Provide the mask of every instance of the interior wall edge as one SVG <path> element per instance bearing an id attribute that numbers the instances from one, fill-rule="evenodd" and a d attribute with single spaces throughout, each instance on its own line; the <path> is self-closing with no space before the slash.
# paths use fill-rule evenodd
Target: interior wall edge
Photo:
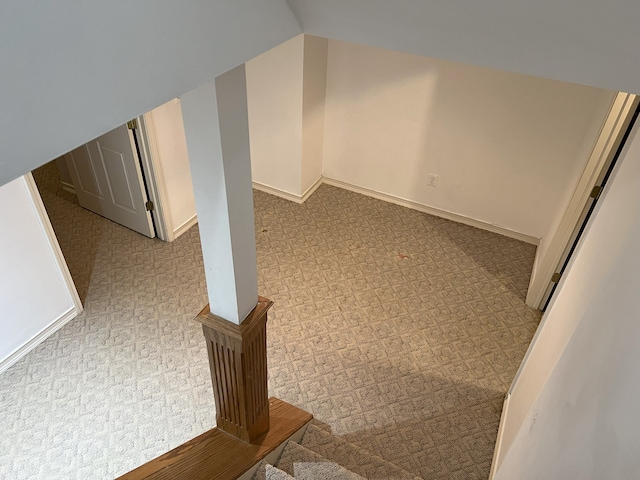
<path id="1" fill-rule="evenodd" d="M 324 177 L 321 175 L 301 196 L 301 202 L 299 203 L 304 203 L 317 189 L 319 187 L 324 183 Z"/>
<path id="2" fill-rule="evenodd" d="M 75 284 L 68 267 L 66 260 L 59 244 L 54 230 L 34 178 L 31 172 L 22 177 L 29 194 L 31 202 L 39 221 L 42 230 L 48 242 L 50 251 L 53 255 L 60 274 L 67 288 L 68 293 L 78 314 L 83 311 L 83 306 L 77 291 Z"/>
<path id="3" fill-rule="evenodd" d="M 509 413 L 509 409 L 511 397 L 511 393 L 507 392 L 503 405 L 500 420 L 495 447 L 488 480 L 493 480 L 503 457 L 502 453 L 502 449 L 504 433 L 504 425 Z"/>

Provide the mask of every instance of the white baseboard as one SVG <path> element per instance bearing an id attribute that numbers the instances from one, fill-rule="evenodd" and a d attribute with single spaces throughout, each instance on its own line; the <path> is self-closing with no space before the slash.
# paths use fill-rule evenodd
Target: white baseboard
<path id="1" fill-rule="evenodd" d="M 173 231 L 174 236 L 174 240 L 183 234 L 198 222 L 197 214 L 194 214 L 193 216 L 177 228 Z"/>
<path id="2" fill-rule="evenodd" d="M 296 195 L 264 184 L 259 183 L 254 181 L 252 184 L 254 189 L 260 191 L 294 202 L 299 204 L 303 204 L 303 196 Z"/>
<path id="3" fill-rule="evenodd" d="M 252 182 L 254 189 L 300 204 L 304 203 L 315 191 L 323 182 L 323 177 L 321 176 L 300 196 L 257 182 Z"/>
<path id="4" fill-rule="evenodd" d="M 389 194 L 384 193 L 338 180 L 322 176 L 301 196 L 295 195 L 258 182 L 253 181 L 253 188 L 260 191 L 300 204 L 304 203 L 315 191 L 321 184 L 325 183 L 329 185 L 355 192 L 422 212 L 506 236 L 512 238 L 537 246 L 540 242 L 540 238 L 525 234 L 503 227 L 426 205 Z"/>
<path id="5" fill-rule="evenodd" d="M 497 469 L 502 460 L 501 453 L 502 455 L 502 447 L 504 432 L 504 425 L 508 414 L 508 410 L 510 403 L 511 394 L 507 393 L 503 405 L 497 438 L 496 444 L 495 444 L 493 457 L 489 476 L 489 480 L 493 480 L 497 471 Z"/>
<path id="6" fill-rule="evenodd" d="M 26 355 L 32 350 L 67 323 L 77 316 L 78 312 L 76 307 L 74 306 L 70 309 L 22 346 L 0 362 L 0 373 L 2 373 Z"/>
<path id="7" fill-rule="evenodd" d="M 389 202 L 436 216 L 506 236 L 512 238 L 537 246 L 540 242 L 540 238 L 535 237 L 511 230 L 507 228 L 485 222 L 451 212 L 432 207 L 399 197 L 369 189 L 326 177 L 323 177 L 323 183 L 341 188 Z"/>
<path id="8" fill-rule="evenodd" d="M 74 185 L 66 182 L 61 181 L 61 185 L 63 190 L 68 192 L 74 195 L 76 194 Z"/>

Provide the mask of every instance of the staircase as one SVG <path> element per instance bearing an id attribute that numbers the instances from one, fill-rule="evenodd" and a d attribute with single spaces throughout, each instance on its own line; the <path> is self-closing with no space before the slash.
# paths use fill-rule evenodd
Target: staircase
<path id="1" fill-rule="evenodd" d="M 277 461 L 272 465 L 263 461 L 259 465 L 252 479 L 257 480 L 287 480 L 293 478 L 300 480 L 318 479 L 323 480 L 350 480 L 373 479 L 422 480 L 393 464 L 367 451 L 332 434 L 321 424 L 314 420 L 308 426 L 300 442 L 289 441 Z"/>

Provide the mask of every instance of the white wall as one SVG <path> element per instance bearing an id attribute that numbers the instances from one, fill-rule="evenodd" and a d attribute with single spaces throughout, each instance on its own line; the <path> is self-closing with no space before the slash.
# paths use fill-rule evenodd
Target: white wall
<path id="1" fill-rule="evenodd" d="M 303 60 L 304 36 L 300 35 L 288 41 L 246 63 L 252 174 L 253 181 L 296 196 L 301 195 L 301 186 L 302 166 L 301 162 L 302 142 Z"/>
<path id="2" fill-rule="evenodd" d="M 640 400 L 640 377 L 637 371 L 640 364 L 640 306 L 637 299 L 640 286 L 640 138 L 637 127 L 614 176 L 607 188 L 555 297 L 542 322 L 529 356 L 513 389 L 511 404 L 505 423 L 511 433 L 505 437 L 506 454 L 495 478 L 503 480 L 572 478 L 589 479 L 614 478 L 638 478 L 640 474 L 640 417 L 637 411 Z"/>
<path id="3" fill-rule="evenodd" d="M 48 221 L 37 208 L 40 200 L 34 196 L 24 176 L 0 187 L 0 224 L 3 232 L 0 236 L 0 371 L 4 370 L 50 334 L 77 314 L 74 298 L 78 301 L 74 288 L 65 277 L 65 269 L 59 248 L 47 235 Z"/>
<path id="4" fill-rule="evenodd" d="M 302 193 L 307 192 L 322 177 L 325 110 L 325 104 L 328 44 L 328 39 L 313 36 L 305 35 L 304 40 L 303 91 L 302 118 L 303 135 L 302 154 L 302 172 L 301 185 Z"/>
<path id="5" fill-rule="evenodd" d="M 161 170 L 158 181 L 163 183 L 164 192 L 162 196 L 165 201 L 163 208 L 168 225 L 176 238 L 197 220 L 195 203 L 181 108 L 179 99 L 176 98 L 154 109 L 145 116 L 147 132 L 156 144 L 153 150 L 155 167 Z"/>
<path id="6" fill-rule="evenodd" d="M 300 203 L 322 177 L 326 71 L 328 40 L 323 38 L 301 35 L 284 43 L 246 63 L 251 150 L 252 178 L 256 187 Z"/>
<path id="7" fill-rule="evenodd" d="M 606 119 L 617 92 L 592 89 L 592 112 L 582 112 L 588 116 L 582 125 L 582 139 L 576 138 L 573 169 L 568 177 L 573 179 L 566 184 L 557 200 L 557 207 L 545 231 L 541 236 L 542 240 L 537 251 L 537 257 L 543 258 L 548 248 L 548 244 L 558 227 L 573 194 L 578 179 L 582 173 L 592 151 L 598 136 Z M 570 109 L 569 116 L 575 111 L 571 105 L 558 105 Z M 558 125 L 560 129 L 557 135 L 560 139 L 565 130 Z M 558 161 L 562 162 L 564 158 L 557 156 Z"/>
<path id="8" fill-rule="evenodd" d="M 570 196 L 613 98 L 613 92 L 537 78 L 448 62 L 337 41 L 330 40 L 327 73 L 327 99 L 325 115 L 324 176 L 334 179 L 539 238 L 549 235 Z M 440 175 L 437 188 L 426 186 L 429 173 Z"/>

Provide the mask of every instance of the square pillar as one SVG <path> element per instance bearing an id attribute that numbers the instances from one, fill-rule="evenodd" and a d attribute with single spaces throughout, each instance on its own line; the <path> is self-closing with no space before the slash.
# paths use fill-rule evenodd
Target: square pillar
<path id="1" fill-rule="evenodd" d="M 201 239 L 209 303 L 195 319 L 202 323 L 207 345 L 216 409 L 217 428 L 247 442 L 253 442 L 269 430 L 269 407 L 267 386 L 266 330 L 267 312 L 272 305 L 271 301 L 258 296 L 254 221 L 247 105 L 245 66 L 241 65 L 190 92 L 182 97 L 181 103 Z"/>
<path id="2" fill-rule="evenodd" d="M 241 324 L 255 306 L 258 298 L 255 233 L 247 105 L 245 66 L 241 65 L 182 96 L 181 104 L 200 233 L 210 309 L 212 313 L 236 324 Z"/>

